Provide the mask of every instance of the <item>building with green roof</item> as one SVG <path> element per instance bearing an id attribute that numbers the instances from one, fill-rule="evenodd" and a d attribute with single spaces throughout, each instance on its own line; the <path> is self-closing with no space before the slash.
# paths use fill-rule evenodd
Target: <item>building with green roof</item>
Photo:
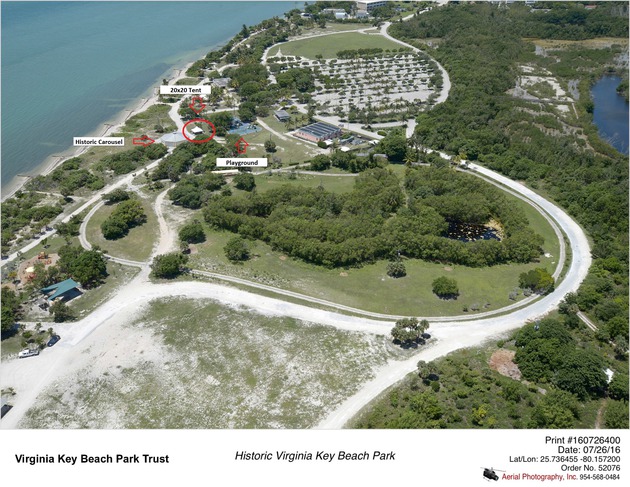
<path id="1" fill-rule="evenodd" d="M 44 288 L 39 291 L 44 294 L 53 293 L 47 297 L 48 301 L 53 301 L 58 298 L 61 298 L 65 300 L 69 300 L 81 294 L 78 288 L 80 287 L 79 283 L 78 283 L 72 279 L 67 279 L 63 281 Z"/>

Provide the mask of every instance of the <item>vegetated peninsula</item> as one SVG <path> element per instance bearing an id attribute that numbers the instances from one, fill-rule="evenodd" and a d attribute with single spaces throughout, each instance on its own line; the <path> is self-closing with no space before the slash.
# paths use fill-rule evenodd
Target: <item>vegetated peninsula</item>
<path id="1" fill-rule="evenodd" d="M 622 71 L 627 58 L 627 4 L 610 2 L 588 10 L 577 4 L 453 4 L 389 2 L 362 10 L 363 2 L 318 2 L 242 29 L 231 41 L 160 84 L 172 86 L 211 85 L 211 93 L 196 100 L 185 94 L 161 95 L 110 133 L 126 139 L 126 147 L 94 147 L 31 180 L 15 196 L 2 203 L 3 368 L 29 367 L 34 373 L 58 354 L 66 354 L 54 385 L 15 383 L 2 392 L 16 404 L 13 427 L 167 428 L 312 427 L 347 409 L 346 399 L 359 394 L 364 404 L 379 393 L 368 384 L 387 364 L 405 379 L 360 413 L 350 426 L 409 428 L 628 427 L 627 175 L 625 158 L 599 137 L 592 121 L 591 84 L 606 72 Z M 267 158 L 267 169 L 218 167 L 217 158 Z M 13 360 L 20 349 L 42 349 L 50 336 L 61 336 L 68 348 L 50 348 L 29 360 Z M 474 339 L 464 341 L 449 335 L 449 325 L 476 317 Z M 474 345 L 429 362 L 424 360 L 427 341 L 447 352 Z M 584 228 L 592 240 L 593 266 L 584 232 L 551 199 Z M 157 142 L 129 149 L 131 139 L 145 137 Z M 38 400 L 21 404 L 29 387 Z M 315 344 L 306 354 L 297 344 L 306 341 Z M 526 319 L 543 313 L 548 316 L 528 324 Z M 119 334 L 135 337 L 120 344 Z M 150 398 L 164 397 L 163 408 Z"/>

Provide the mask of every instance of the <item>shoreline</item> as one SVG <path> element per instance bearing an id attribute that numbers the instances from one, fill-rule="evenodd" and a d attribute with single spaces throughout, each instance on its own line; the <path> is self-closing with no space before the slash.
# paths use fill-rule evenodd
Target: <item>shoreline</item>
<path id="1" fill-rule="evenodd" d="M 140 97 L 133 100 L 122 110 L 111 119 L 99 124 L 96 129 L 83 136 L 90 137 L 104 137 L 122 128 L 128 119 L 158 103 L 159 91 L 153 84 Z M 32 170 L 33 175 L 17 174 L 2 191 L 0 202 L 4 202 L 24 187 L 30 179 L 39 175 L 48 175 L 64 162 L 72 158 L 77 157 L 86 152 L 91 147 L 75 147 L 71 146 L 59 154 L 47 156 L 38 167 Z M 173 77 L 167 78 L 170 85 L 187 76 L 185 71 L 196 61 L 189 61 L 182 67 L 175 65 L 164 72 L 159 81 L 168 73 L 173 73 Z"/>

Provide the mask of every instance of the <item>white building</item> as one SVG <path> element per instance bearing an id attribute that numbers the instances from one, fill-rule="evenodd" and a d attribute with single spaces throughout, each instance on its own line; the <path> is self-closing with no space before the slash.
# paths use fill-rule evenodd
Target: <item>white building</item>
<path id="1" fill-rule="evenodd" d="M 186 141 L 186 140 L 182 133 L 178 131 L 173 132 L 165 135 L 161 137 L 160 142 L 164 144 L 168 147 L 174 147 L 181 143 Z"/>
<path id="2" fill-rule="evenodd" d="M 362 0 L 360 1 L 356 1 L 357 10 L 362 11 L 369 12 L 373 11 L 373 9 L 387 5 L 388 0 Z"/>

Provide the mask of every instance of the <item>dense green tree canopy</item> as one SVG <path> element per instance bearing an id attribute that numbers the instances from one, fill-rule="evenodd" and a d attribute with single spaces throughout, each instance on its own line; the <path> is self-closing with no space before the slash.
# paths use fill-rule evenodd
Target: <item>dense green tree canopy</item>
<path id="1" fill-rule="evenodd" d="M 1 328 L 3 332 L 11 329 L 19 318 L 20 300 L 14 291 L 8 287 L 3 286 L 1 290 L 1 300 L 2 304 L 1 309 Z"/>
<path id="2" fill-rule="evenodd" d="M 186 264 L 188 261 L 188 257 L 180 253 L 171 253 L 158 255 L 153 259 L 151 266 L 153 276 L 159 278 L 171 279 L 176 277 L 186 270 Z"/>
<path id="3" fill-rule="evenodd" d="M 252 195 L 212 196 L 203 211 L 206 221 L 216 227 L 229 230 L 247 237 L 263 240 L 291 255 L 325 266 L 345 266 L 401 255 L 408 257 L 451 262 L 474 266 L 490 265 L 508 261 L 527 262 L 534 256 L 539 255 L 542 239 L 527 228 L 527 220 L 520 211 L 507 203 L 498 190 L 484 182 L 468 175 L 446 170 L 427 168 L 415 168 L 408 171 L 403 189 L 397 176 L 383 168 L 374 168 L 361 173 L 356 179 L 353 191 L 343 194 L 328 193 L 321 188 L 307 188 L 283 187 Z M 448 209 L 440 205 L 440 198 L 448 191 L 448 197 L 458 197 L 460 205 L 465 206 L 473 191 L 486 197 L 487 203 L 480 206 L 481 220 L 492 216 L 501 220 L 507 236 L 501 241 L 463 242 L 447 238 L 448 223 L 440 211 L 448 215 Z"/>
<path id="4" fill-rule="evenodd" d="M 196 220 L 189 223 L 180 228 L 179 233 L 179 239 L 184 242 L 191 243 L 200 243 L 205 241 L 205 233 L 202 224 Z"/>
<path id="5" fill-rule="evenodd" d="M 252 191 L 256 185 L 254 176 L 250 173 L 240 173 L 235 176 L 233 180 L 235 187 L 242 190 L 248 191 Z"/>
<path id="6" fill-rule="evenodd" d="M 111 214 L 101 225 L 101 229 L 104 237 L 109 240 L 112 240 L 124 237 L 128 233 L 129 229 L 142 224 L 146 222 L 147 217 L 142 204 L 137 200 L 125 200 L 118 204 Z"/>
<path id="7" fill-rule="evenodd" d="M 446 6 L 391 26 L 390 34 L 421 46 L 419 40 L 440 38 L 439 50 L 421 45 L 446 68 L 452 81 L 448 100 L 418 117 L 414 140 L 423 145 L 457 154 L 462 153 L 513 179 L 524 180 L 535 189 L 539 189 L 559 203 L 583 225 L 593 238 L 594 271 L 590 273 L 578 293 L 578 305 L 583 310 L 591 310 L 599 305 L 601 330 L 606 328 L 606 317 L 628 323 L 628 187 L 627 158 L 602 141 L 592 123 L 592 104 L 589 91 L 591 83 L 613 66 L 623 50 L 613 46 L 604 50 L 581 46 L 554 51 L 554 59 L 534 55 L 534 46 L 525 39 L 584 39 L 611 35 L 628 38 L 628 4 L 619 2 L 600 3 L 594 10 L 585 10 L 582 5 L 568 2 L 549 2 L 544 5 L 548 12 L 534 12 L 527 6 L 516 3 L 508 8 L 478 2 Z M 562 84 L 579 79 L 580 97 L 576 104 L 577 119 L 569 123 L 574 128 L 576 124 L 586 140 L 578 140 L 574 130 L 567 130 L 564 119 L 539 110 L 535 104 L 505 94 L 514 87 L 520 72 L 519 65 L 541 65 Z M 510 252 L 525 257 L 529 249 L 510 244 Z M 620 307 L 608 303 L 620 299 Z M 601 288 L 602 281 L 607 281 L 607 289 Z M 622 336 L 628 341 L 627 327 Z M 627 70 L 619 73 L 627 79 Z"/>

